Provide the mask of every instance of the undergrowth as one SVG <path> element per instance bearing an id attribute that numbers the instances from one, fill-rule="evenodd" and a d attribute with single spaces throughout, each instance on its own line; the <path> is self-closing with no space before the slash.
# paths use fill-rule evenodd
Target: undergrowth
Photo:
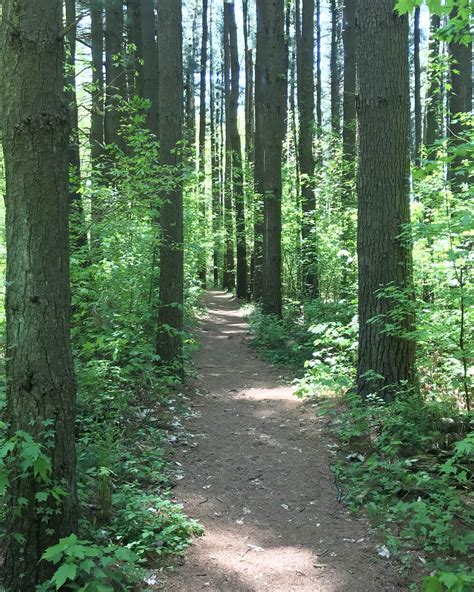
<path id="1" fill-rule="evenodd" d="M 287 303 L 284 318 L 265 320 L 258 309 L 250 314 L 254 345 L 266 359 L 289 367 L 296 377 L 296 395 L 316 399 L 320 413 L 331 413 L 339 451 L 333 470 L 343 492 L 343 500 L 353 512 L 365 511 L 383 539 L 389 553 L 397 558 L 417 582 L 412 589 L 428 592 L 456 591 L 465 592 L 474 588 L 474 577 L 470 564 L 474 543 L 472 477 L 474 454 L 474 422 L 471 414 L 465 412 L 460 404 L 461 388 L 459 358 L 454 339 L 444 330 L 442 340 L 427 334 L 426 327 L 436 328 L 436 310 L 425 303 L 419 315 L 419 324 L 423 333 L 423 343 L 419 349 L 418 368 L 421 378 L 418 389 L 401 390 L 397 399 L 390 405 L 376 398 L 363 402 L 351 389 L 354 383 L 357 346 L 357 321 L 355 308 L 345 303 L 314 303 L 299 305 Z M 456 312 L 445 310 L 445 317 L 452 316 Z"/>

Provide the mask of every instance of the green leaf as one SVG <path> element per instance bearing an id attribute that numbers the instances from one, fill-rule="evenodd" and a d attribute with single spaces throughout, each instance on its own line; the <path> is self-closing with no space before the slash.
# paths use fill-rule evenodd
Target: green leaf
<path id="1" fill-rule="evenodd" d="M 458 577 L 456 574 L 447 572 L 443 572 L 439 577 L 440 582 L 442 583 L 446 586 L 448 590 L 451 590 L 458 582 Z"/>
<path id="2" fill-rule="evenodd" d="M 38 502 L 43 502 L 47 501 L 48 496 L 48 492 L 43 491 L 39 491 L 41 492 L 36 493 L 35 497 Z"/>
<path id="3" fill-rule="evenodd" d="M 34 476 L 38 476 L 44 481 L 42 482 L 46 482 L 49 480 L 49 476 L 51 472 L 51 464 L 48 458 L 44 455 L 40 455 L 35 461 L 33 465 Z"/>
<path id="4" fill-rule="evenodd" d="M 430 577 L 425 578 L 423 584 L 423 592 L 443 592 L 443 587 L 441 583 L 439 581 L 437 577 L 433 576 L 428 576 Z"/>
<path id="5" fill-rule="evenodd" d="M 54 583 L 56 587 L 56 590 L 59 590 L 64 584 L 67 580 L 74 581 L 76 577 L 77 571 L 77 566 L 72 563 L 67 563 L 60 566 L 51 579 L 52 583 Z"/>
<path id="6" fill-rule="evenodd" d="M 114 554 L 115 556 L 119 561 L 132 562 L 136 559 L 134 555 L 128 548 L 120 547 L 115 550 Z"/>

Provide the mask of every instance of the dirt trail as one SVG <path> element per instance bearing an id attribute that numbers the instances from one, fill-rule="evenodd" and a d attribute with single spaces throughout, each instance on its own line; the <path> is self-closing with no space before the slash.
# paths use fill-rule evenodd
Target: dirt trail
<path id="1" fill-rule="evenodd" d="M 377 555 L 377 542 L 369 536 L 365 521 L 353 518 L 337 500 L 337 491 L 329 468 L 331 456 L 325 420 L 317 419 L 313 409 L 299 402 L 292 394 L 292 388 L 280 378 L 281 371 L 259 359 L 248 345 L 248 326 L 238 304 L 229 296 L 221 292 L 209 292 L 206 297 L 208 315 L 201 325 L 200 333 L 201 347 L 195 358 L 198 375 L 193 403 L 194 416 L 185 424 L 196 447 L 184 447 L 175 459 L 183 465 L 184 477 L 175 488 L 175 496 L 184 504 L 186 513 L 204 524 L 205 535 L 195 541 L 175 574 L 158 577 L 160 590 L 168 592 L 189 591 L 289 592 L 293 591 L 324 592 L 374 592 L 407 590 L 395 568 Z"/>

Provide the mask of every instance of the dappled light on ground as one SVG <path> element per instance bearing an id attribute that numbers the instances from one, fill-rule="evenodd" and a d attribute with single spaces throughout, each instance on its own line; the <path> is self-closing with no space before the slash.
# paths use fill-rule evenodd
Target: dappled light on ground
<path id="1" fill-rule="evenodd" d="M 232 297 L 222 292 L 210 292 L 206 298 L 209 313 L 200 330 L 201 349 L 194 355 L 198 377 L 190 392 L 192 413 L 176 457 L 183 472 L 174 491 L 177 500 L 184 504 L 185 512 L 205 525 L 205 533 L 190 549 L 182 566 L 172 575 L 160 574 L 158 588 L 167 592 L 193 592 L 201 590 L 216 592 L 319 592 L 385 592 L 405 590 L 392 566 L 376 554 L 377 541 L 369 537 L 366 522 L 353 517 L 337 499 L 337 492 L 329 466 L 332 458 L 329 437 L 323 435 L 324 419 L 317 418 L 310 406 L 302 404 L 293 394 L 294 388 L 283 379 L 281 370 L 260 360 L 249 345 L 249 330 L 242 311 Z"/>

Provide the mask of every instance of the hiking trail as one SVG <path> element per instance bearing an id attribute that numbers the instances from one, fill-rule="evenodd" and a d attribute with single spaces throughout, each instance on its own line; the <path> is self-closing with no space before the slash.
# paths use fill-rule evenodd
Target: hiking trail
<path id="1" fill-rule="evenodd" d="M 352 516 L 338 499 L 338 493 L 330 467 L 335 449 L 327 427 L 329 419 L 317 417 L 314 407 L 295 398 L 292 386 L 283 379 L 281 370 L 260 359 L 249 345 L 249 329 L 244 313 L 233 297 L 217 290 L 206 293 L 205 302 L 208 311 L 198 330 L 201 346 L 194 358 L 198 375 L 193 385 L 192 416 L 185 421 L 185 429 L 189 432 L 188 445 L 179 446 L 174 459 L 182 465 L 184 478 L 177 483 L 174 494 L 189 516 L 200 521 L 206 530 L 204 536 L 194 540 L 183 561 L 172 574 L 157 573 L 157 589 L 169 592 L 194 592 L 202 590 L 213 592 L 378 592 L 408 590 L 392 562 L 379 556 L 377 550 L 378 541 L 369 533 L 366 519 Z"/>

